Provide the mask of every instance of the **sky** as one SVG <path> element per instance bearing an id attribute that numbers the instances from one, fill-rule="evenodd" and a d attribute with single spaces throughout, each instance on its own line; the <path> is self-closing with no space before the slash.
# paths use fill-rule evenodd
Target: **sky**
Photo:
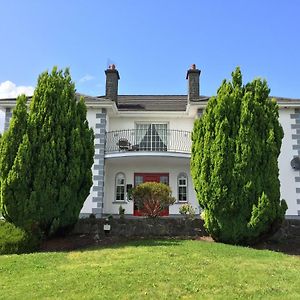
<path id="1" fill-rule="evenodd" d="M 186 71 L 194 62 L 201 71 L 200 86 L 201 95 L 211 96 L 215 94 L 223 79 L 229 78 L 236 66 L 240 66 L 245 83 L 257 77 L 261 77 L 267 80 L 273 96 L 300 98 L 300 1 L 296 0 L 253 0 L 249 1 L 235 0 L 188 0 L 184 1 L 176 0 L 113 0 L 107 1 L 93 0 L 42 0 L 7 0 L 0 0 L 0 98 L 14 97 L 19 93 L 32 94 L 39 74 L 56 66 L 63 68 L 69 67 L 78 92 L 94 96 L 105 94 L 105 76 L 104 71 L 111 62 L 115 64 L 120 73 L 119 94 L 187 94 Z"/>

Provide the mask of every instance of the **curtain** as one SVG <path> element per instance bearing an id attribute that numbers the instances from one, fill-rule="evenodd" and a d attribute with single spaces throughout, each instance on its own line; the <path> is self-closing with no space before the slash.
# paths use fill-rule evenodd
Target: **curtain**
<path id="1" fill-rule="evenodd" d="M 159 149 L 157 150 L 162 151 L 166 151 L 167 143 L 167 124 L 153 124 L 154 129 L 159 138 L 157 145 Z"/>
<path id="2" fill-rule="evenodd" d="M 142 150 L 147 150 L 149 146 L 147 142 L 147 140 L 148 132 L 151 131 L 151 124 L 136 124 L 136 137 L 135 144 L 138 145 L 139 149 Z"/>
<path id="3" fill-rule="evenodd" d="M 139 149 L 139 150 L 150 151 L 167 151 L 167 124 L 137 124 L 136 127 L 136 145 L 138 145 Z"/>

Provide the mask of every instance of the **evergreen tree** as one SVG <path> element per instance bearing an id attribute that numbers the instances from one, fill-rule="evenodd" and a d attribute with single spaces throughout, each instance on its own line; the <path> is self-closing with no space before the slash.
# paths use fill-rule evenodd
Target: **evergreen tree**
<path id="1" fill-rule="evenodd" d="M 68 69 L 63 72 L 53 68 L 51 73 L 46 72 L 41 74 L 30 105 L 27 128 L 20 145 L 13 165 L 11 169 L 11 174 L 9 184 L 14 193 L 14 197 L 7 197 L 2 192 L 2 202 L 6 212 L 6 218 L 20 227 L 37 226 L 47 235 L 70 228 L 76 223 L 80 211 L 92 185 L 92 168 L 94 151 L 93 132 L 89 129 L 86 117 L 86 108 L 83 100 L 76 101 L 75 88 Z M 16 208 L 10 203 L 18 203 L 22 198 L 23 206 L 17 215 Z M 23 191 L 23 197 L 16 194 L 20 186 Z"/>
<path id="2" fill-rule="evenodd" d="M 224 81 L 218 91 L 217 96 L 210 99 L 203 116 L 195 122 L 192 138 L 193 139 L 191 165 L 191 171 L 198 199 L 204 210 L 205 226 L 214 239 L 224 242 L 238 244 L 247 244 L 267 233 L 283 220 L 287 207 L 285 201 L 280 201 L 278 161 L 283 133 L 279 120 L 278 107 L 275 101 L 269 99 L 269 89 L 266 82 L 259 79 L 242 86 L 242 77 L 239 67 L 232 74 L 232 82 Z"/>
<path id="3" fill-rule="evenodd" d="M 13 112 L 12 117 L 9 128 L 3 135 L 1 141 L 0 165 L 1 187 L 1 200 L 4 198 L 10 199 L 8 204 L 4 205 L 5 202 L 1 201 L 1 208 L 2 214 L 7 220 L 11 222 L 12 220 L 8 214 L 6 210 L 14 210 L 17 215 L 22 208 L 21 207 L 23 202 L 22 199 L 24 197 L 18 198 L 15 197 L 16 190 L 12 189 L 11 180 L 13 180 L 14 175 L 12 170 L 19 148 L 27 129 L 27 105 L 26 107 L 27 97 L 24 95 L 22 95 L 17 98 L 15 110 L 14 108 Z"/>

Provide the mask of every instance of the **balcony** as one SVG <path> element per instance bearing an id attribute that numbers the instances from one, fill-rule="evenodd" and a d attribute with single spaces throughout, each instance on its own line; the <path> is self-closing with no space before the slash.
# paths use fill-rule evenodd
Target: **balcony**
<path id="1" fill-rule="evenodd" d="M 150 155 L 162 155 L 170 153 L 181 154 L 187 155 L 189 158 L 191 151 L 191 132 L 179 130 L 168 130 L 164 128 L 158 128 L 154 126 L 150 126 L 146 129 L 135 129 L 112 131 L 106 133 L 106 156 L 110 154 L 114 154 L 117 156 L 139 156 L 147 153 Z"/>

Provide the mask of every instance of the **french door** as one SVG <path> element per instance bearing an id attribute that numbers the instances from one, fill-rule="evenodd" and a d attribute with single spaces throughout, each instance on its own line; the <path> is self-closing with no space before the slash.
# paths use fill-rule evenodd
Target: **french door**
<path id="1" fill-rule="evenodd" d="M 134 176 L 134 185 L 136 186 L 139 184 L 146 182 L 154 182 L 163 183 L 169 185 L 169 174 L 167 173 L 135 173 Z M 139 211 L 137 207 L 134 203 L 134 211 L 133 215 L 136 216 L 142 216 L 143 214 L 140 210 Z M 162 211 L 160 215 L 163 216 L 168 216 L 169 214 L 169 208 L 167 208 Z"/>
<path id="2" fill-rule="evenodd" d="M 153 124 L 139 123 L 137 124 L 136 125 L 136 143 L 139 147 L 139 150 L 146 151 L 167 151 L 167 124 L 161 123 L 163 124 Z"/>

